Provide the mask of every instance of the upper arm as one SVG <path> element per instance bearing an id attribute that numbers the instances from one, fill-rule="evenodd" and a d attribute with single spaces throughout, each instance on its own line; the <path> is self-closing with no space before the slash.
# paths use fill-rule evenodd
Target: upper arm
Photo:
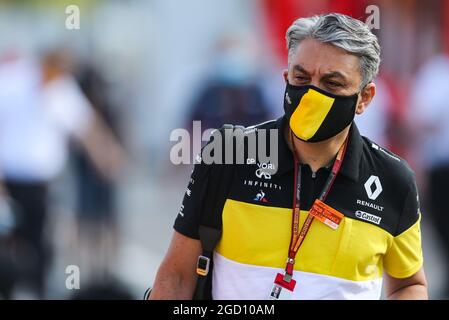
<path id="1" fill-rule="evenodd" d="M 403 208 L 394 233 L 393 238 L 389 247 L 383 258 L 384 267 L 386 272 L 384 276 L 386 293 L 389 298 L 407 299 L 420 298 L 418 299 L 427 298 L 427 284 L 423 266 L 423 257 L 421 239 L 421 213 L 417 187 L 413 174 L 407 183 L 408 187 L 403 204 Z M 410 289 L 402 290 L 406 288 Z"/>
<path id="2" fill-rule="evenodd" d="M 421 269 L 423 264 L 423 257 L 421 241 L 421 227 L 420 229 L 421 217 L 417 188 L 414 179 L 409 182 L 409 188 L 404 201 L 403 209 L 391 242 L 383 258 L 383 263 L 385 271 L 393 278 L 402 279 L 411 277 Z"/>
<path id="3" fill-rule="evenodd" d="M 202 205 L 206 192 L 208 177 L 208 167 L 201 163 L 197 163 L 194 167 L 190 180 L 185 193 L 182 205 L 174 224 L 174 231 L 169 248 L 159 268 L 151 295 L 151 299 L 168 298 L 172 299 L 175 298 L 190 299 L 192 297 L 196 281 L 196 268 L 197 260 L 202 250 L 198 232 L 202 209 Z"/>
<path id="4" fill-rule="evenodd" d="M 176 288 L 177 292 L 176 297 L 188 298 L 192 296 L 196 281 L 196 266 L 198 258 L 201 254 L 202 250 L 199 234 L 199 229 L 203 212 L 205 199 L 207 198 L 211 179 L 210 174 L 214 164 L 206 164 L 202 159 L 203 149 L 201 153 L 197 158 L 186 190 L 180 210 L 173 226 L 174 232 L 169 248 L 157 274 L 155 285 L 152 293 L 152 297 L 163 297 L 162 290 Z M 165 296 L 174 297 L 173 291 Z"/>
<path id="5" fill-rule="evenodd" d="M 196 276 L 195 267 L 197 258 L 201 251 L 201 245 L 199 240 L 189 238 L 175 231 L 172 238 L 169 248 L 160 266 L 151 292 L 150 299 L 191 299 L 194 293 L 196 281 Z"/>
<path id="6" fill-rule="evenodd" d="M 185 278 L 195 278 L 196 265 L 198 257 L 201 253 L 201 244 L 199 240 L 194 239 L 187 237 L 176 231 L 174 231 L 169 248 L 161 264 L 160 269 L 162 271 L 166 270 L 171 273 L 175 273 Z"/>
<path id="7" fill-rule="evenodd" d="M 421 291 L 418 295 L 411 295 L 406 298 L 426 298 L 427 294 L 427 281 L 425 275 L 424 269 L 422 266 L 416 273 L 411 276 L 407 278 L 399 279 L 400 278 L 395 278 L 385 273 L 385 291 L 387 297 L 392 297 L 399 291 L 407 287 L 416 286 L 421 286 L 425 292 L 425 297 Z"/>

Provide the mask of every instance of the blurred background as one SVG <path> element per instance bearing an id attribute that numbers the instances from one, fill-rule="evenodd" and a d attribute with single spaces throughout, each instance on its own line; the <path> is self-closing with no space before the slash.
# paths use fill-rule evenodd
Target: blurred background
<path id="1" fill-rule="evenodd" d="M 250 125 L 282 115 L 284 84 L 281 73 L 286 66 L 285 30 L 297 17 L 330 12 L 341 12 L 366 21 L 373 12 L 366 9 L 371 4 L 379 8 L 379 26 L 373 32 L 379 37 L 382 48 L 382 70 L 376 81 L 378 92 L 368 111 L 356 120 L 363 134 L 407 159 L 417 174 L 423 213 L 423 246 L 431 299 L 449 298 L 449 212 L 444 204 L 449 195 L 449 109 L 446 105 L 449 88 L 449 0 L 406 0 L 392 1 L 326 0 L 310 1 L 288 0 L 188 0 L 57 0 L 0 0 L 0 299 L 59 299 L 108 298 L 141 299 L 146 288 L 152 285 L 159 264 L 168 246 L 174 220 L 179 210 L 192 165 L 172 165 L 169 151 L 177 141 L 169 141 L 172 130 L 182 127 L 192 133 L 192 120 L 201 120 L 202 131 L 226 123 Z M 79 287 L 75 275 L 79 271 Z"/>

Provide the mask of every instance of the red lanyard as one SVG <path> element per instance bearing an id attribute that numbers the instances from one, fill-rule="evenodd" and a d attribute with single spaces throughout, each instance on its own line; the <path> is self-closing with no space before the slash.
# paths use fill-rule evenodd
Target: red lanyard
<path id="1" fill-rule="evenodd" d="M 306 236 L 310 228 L 314 218 L 311 214 L 308 215 L 301 230 L 299 232 L 300 208 L 301 178 L 301 168 L 298 161 L 295 150 L 294 154 L 295 158 L 295 184 L 296 188 L 294 194 L 294 204 L 292 216 L 292 234 L 289 249 L 287 264 L 285 270 L 284 281 L 290 282 L 291 278 L 292 278 L 296 255 Z M 340 148 L 338 152 L 331 171 L 328 178 L 318 199 L 323 202 L 327 197 L 340 169 L 346 150 L 348 138 L 347 138 Z M 293 149 L 294 147 L 293 138 L 292 140 Z"/>

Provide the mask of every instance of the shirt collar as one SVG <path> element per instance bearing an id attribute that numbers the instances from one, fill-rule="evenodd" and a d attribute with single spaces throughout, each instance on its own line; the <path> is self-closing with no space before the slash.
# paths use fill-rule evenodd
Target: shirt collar
<path id="1" fill-rule="evenodd" d="M 355 122 L 353 122 L 350 129 L 347 149 L 343 161 L 340 171 L 341 174 L 354 181 L 358 181 L 360 164 L 363 148 L 363 141 Z M 278 159 L 278 168 L 277 173 L 282 174 L 293 169 L 294 164 L 294 160 L 292 152 L 288 146 L 284 135 L 284 131 L 287 124 L 285 116 L 276 119 L 276 127 L 278 130 L 278 146 L 279 150 Z"/>
<path id="2" fill-rule="evenodd" d="M 340 171 L 340 175 L 341 174 L 349 178 L 355 182 L 358 181 L 359 176 L 360 164 L 363 148 L 363 141 L 359 131 L 354 121 L 350 128 L 348 144 L 347 148 Z"/>

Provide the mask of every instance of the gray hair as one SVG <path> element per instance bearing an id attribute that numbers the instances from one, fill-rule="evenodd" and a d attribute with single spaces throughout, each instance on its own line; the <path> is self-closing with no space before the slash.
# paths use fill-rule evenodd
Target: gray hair
<path id="1" fill-rule="evenodd" d="M 288 29 L 286 33 L 287 46 L 289 53 L 289 61 L 291 55 L 301 41 L 308 38 L 315 39 L 323 43 L 329 43 L 359 57 L 360 59 L 360 67 L 362 78 L 362 83 L 361 88 L 372 81 L 378 73 L 380 61 L 380 48 L 377 38 L 363 22 L 343 14 L 331 13 L 332 14 L 320 15 L 297 19 Z"/>

